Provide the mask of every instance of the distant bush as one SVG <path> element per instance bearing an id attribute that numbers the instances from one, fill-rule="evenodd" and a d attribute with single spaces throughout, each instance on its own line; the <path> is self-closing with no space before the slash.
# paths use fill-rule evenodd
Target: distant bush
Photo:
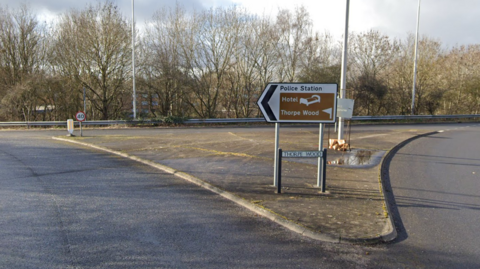
<path id="1" fill-rule="evenodd" d="M 185 123 L 183 122 L 189 119 L 187 117 L 177 116 L 167 116 L 162 119 L 163 123 L 168 124 L 172 124 L 174 125 L 181 124 Z"/>

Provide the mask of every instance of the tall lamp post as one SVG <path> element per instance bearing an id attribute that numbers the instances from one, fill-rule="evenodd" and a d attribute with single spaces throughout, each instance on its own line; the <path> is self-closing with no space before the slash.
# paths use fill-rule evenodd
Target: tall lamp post
<path id="1" fill-rule="evenodd" d="M 418 50 L 418 43 L 419 31 L 420 11 L 420 6 L 421 0 L 419 0 L 418 3 L 417 19 L 416 32 L 415 42 L 414 55 L 414 64 L 413 79 L 412 98 L 411 111 L 411 115 L 415 115 L 415 102 L 416 88 L 417 70 Z"/>
<path id="2" fill-rule="evenodd" d="M 135 29 L 134 10 L 134 0 L 132 0 L 132 71 L 133 79 L 132 77 L 133 87 L 133 117 L 135 121 L 136 119 L 136 98 L 135 79 Z"/>
<path id="3" fill-rule="evenodd" d="M 343 46 L 342 59 L 342 63 L 340 91 L 340 98 L 346 98 L 346 77 L 347 61 L 348 39 L 348 35 L 349 13 L 349 0 L 347 0 L 346 3 L 346 10 L 345 29 Z M 342 140 L 344 136 L 344 122 L 343 118 L 339 117 L 339 119 L 338 140 Z"/>

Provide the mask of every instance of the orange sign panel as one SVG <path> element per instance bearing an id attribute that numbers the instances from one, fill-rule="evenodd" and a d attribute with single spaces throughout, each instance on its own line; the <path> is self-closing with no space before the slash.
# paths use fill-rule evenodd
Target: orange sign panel
<path id="1" fill-rule="evenodd" d="M 290 93 L 280 92 L 280 109 L 279 118 L 280 120 L 307 121 L 331 121 L 333 116 L 333 110 L 335 103 L 335 93 Z"/>

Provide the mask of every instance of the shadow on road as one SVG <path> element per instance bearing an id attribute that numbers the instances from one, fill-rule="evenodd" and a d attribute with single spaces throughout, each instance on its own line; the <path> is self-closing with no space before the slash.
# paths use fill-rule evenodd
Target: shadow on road
<path id="1" fill-rule="evenodd" d="M 387 206 L 392 217 L 397 233 L 397 238 L 389 243 L 394 244 L 404 241 L 408 238 L 408 234 L 406 230 L 402 220 L 398 209 L 399 205 L 397 203 L 396 198 L 393 192 L 390 180 L 390 175 L 389 171 L 391 162 L 393 158 L 397 153 L 401 149 L 406 145 L 411 142 L 417 139 L 433 135 L 439 132 L 432 132 L 420 135 L 419 135 L 406 140 L 396 146 L 386 155 L 382 164 L 381 171 L 381 177 L 383 184 L 384 193 Z"/>

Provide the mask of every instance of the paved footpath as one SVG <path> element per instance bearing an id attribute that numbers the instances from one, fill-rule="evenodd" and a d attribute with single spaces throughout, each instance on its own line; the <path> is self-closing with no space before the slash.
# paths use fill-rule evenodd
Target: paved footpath
<path id="1" fill-rule="evenodd" d="M 84 137 L 54 137 L 54 139 L 78 143 L 108 151 L 152 165 L 209 189 L 290 229 L 311 238 L 332 242 L 375 242 L 392 240 L 396 235 L 385 201 L 380 175 L 382 162 L 389 151 L 401 142 L 416 136 L 432 132 L 430 130 L 399 128 L 390 128 L 386 125 L 381 127 L 372 128 L 364 127 L 354 129 L 351 134 L 351 151 L 343 152 L 328 151 L 326 193 L 322 193 L 317 186 L 317 159 L 285 159 L 282 163 L 282 194 L 276 194 L 273 186 L 274 131 L 273 127 L 231 128 L 156 128 L 146 129 L 94 130 L 84 129 Z M 318 150 L 318 130 L 311 127 L 281 128 L 280 147 L 284 150 Z M 328 134 L 323 144 L 327 145 Z"/>

